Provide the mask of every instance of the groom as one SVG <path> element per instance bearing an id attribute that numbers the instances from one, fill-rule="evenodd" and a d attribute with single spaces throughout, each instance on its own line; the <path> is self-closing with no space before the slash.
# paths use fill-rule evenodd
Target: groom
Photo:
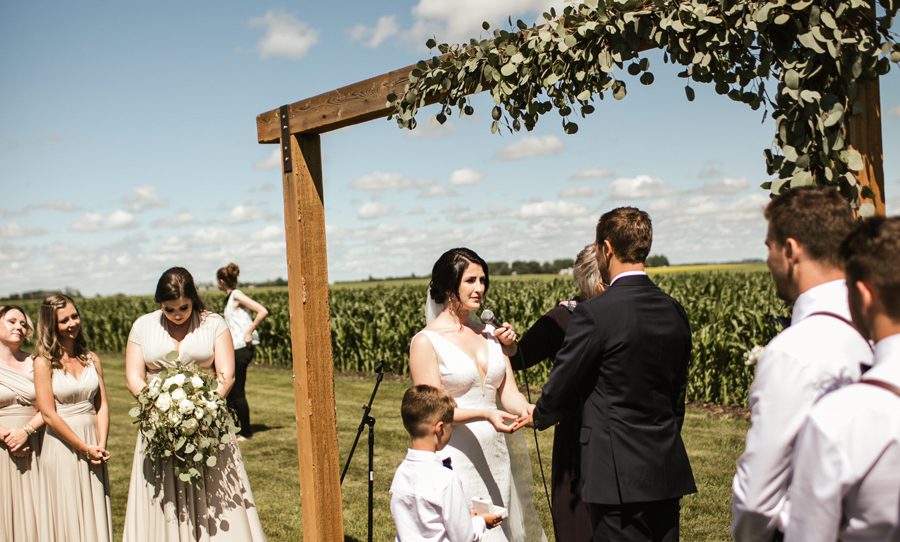
<path id="1" fill-rule="evenodd" d="M 535 426 L 542 430 L 561 420 L 571 397 L 584 398 L 579 442 L 581 447 L 581 498 L 590 508 L 594 541 L 674 541 L 679 539 L 679 497 L 696 491 L 690 464 L 679 432 L 683 423 L 687 368 L 691 350 L 691 333 L 686 314 L 680 304 L 661 291 L 648 277 L 643 268 L 652 243 L 652 227 L 648 213 L 632 207 L 621 207 L 608 212 L 599 219 L 596 231 L 596 253 L 601 276 L 610 285 L 605 293 L 578 305 L 567 328 L 565 341 L 533 414 Z"/>

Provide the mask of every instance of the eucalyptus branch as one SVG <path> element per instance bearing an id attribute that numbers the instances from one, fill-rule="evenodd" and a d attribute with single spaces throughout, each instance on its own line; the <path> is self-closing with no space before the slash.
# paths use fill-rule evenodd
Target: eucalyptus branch
<path id="1" fill-rule="evenodd" d="M 774 117 L 776 130 L 772 148 L 765 150 L 767 170 L 776 179 L 762 185 L 776 194 L 789 187 L 816 184 L 834 185 L 857 207 L 861 192 L 854 173 L 862 169 L 861 155 L 847 146 L 846 117 L 861 112 L 862 103 L 856 99 L 858 85 L 888 73 L 891 64 L 900 62 L 897 38 L 890 30 L 898 9 L 892 0 L 880 0 L 881 12 L 876 15 L 866 0 L 773 0 L 763 1 L 693 0 L 665 1 L 587 0 L 566 7 L 560 15 L 553 9 L 542 15 L 546 23 L 534 27 L 517 20 L 513 31 L 493 29 L 491 39 L 451 45 L 430 39 L 425 43 L 442 54 L 413 68 L 403 94 L 387 97 L 399 127 L 414 129 L 419 108 L 434 100 L 442 106 L 434 118 L 442 124 L 456 111 L 465 116 L 475 113 L 468 95 L 487 90 L 493 98 L 491 132 L 533 130 L 541 116 L 555 109 L 561 117 L 563 131 L 572 135 L 579 130 L 574 115 L 585 117 L 595 111 L 595 103 L 609 93 L 616 101 L 626 97 L 628 78 L 649 86 L 655 79 L 643 50 L 662 48 L 664 61 L 685 66 L 678 76 L 687 80 L 683 91 L 690 102 L 696 97 L 692 83 L 713 84 L 717 93 Z M 766 81 L 777 81 L 775 95 L 768 94 Z"/>

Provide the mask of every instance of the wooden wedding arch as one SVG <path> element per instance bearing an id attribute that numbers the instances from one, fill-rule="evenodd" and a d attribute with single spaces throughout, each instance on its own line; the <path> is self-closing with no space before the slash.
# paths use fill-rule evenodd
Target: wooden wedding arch
<path id="1" fill-rule="evenodd" d="M 393 112 L 386 104 L 390 94 L 403 94 L 410 73 L 416 66 L 412 65 L 262 113 L 256 119 L 259 144 L 281 144 L 284 209 L 291 326 L 292 364 L 304 539 L 312 541 L 343 541 L 343 521 L 333 375 L 333 363 L 329 312 L 325 222 L 320 134 L 348 126 L 386 117 Z M 862 85 L 857 96 L 865 104 L 864 113 L 850 118 L 847 128 L 849 144 L 863 155 L 863 168 L 856 176 L 860 186 L 870 188 L 873 196 L 862 201 L 873 203 L 876 215 L 885 215 L 885 203 L 879 82 L 875 79 Z M 425 104 L 437 103 L 433 98 Z"/>

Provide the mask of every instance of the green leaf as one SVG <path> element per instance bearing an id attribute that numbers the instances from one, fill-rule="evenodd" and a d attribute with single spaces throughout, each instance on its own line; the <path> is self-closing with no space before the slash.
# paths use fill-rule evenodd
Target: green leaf
<path id="1" fill-rule="evenodd" d="M 500 72 L 504 77 L 508 77 L 516 73 L 517 66 L 511 62 L 503 65 Z"/>
<path id="2" fill-rule="evenodd" d="M 627 92 L 625 84 L 620 81 L 616 81 L 613 91 L 613 97 L 617 100 L 621 100 L 626 96 Z"/>
<path id="3" fill-rule="evenodd" d="M 654 78 L 653 74 L 649 72 L 645 72 L 645 73 L 641 75 L 640 79 L 639 79 L 641 83 L 645 85 L 649 85 L 653 83 L 654 79 Z"/>
<path id="4" fill-rule="evenodd" d="M 853 171 L 861 171 L 863 168 L 863 162 L 861 154 L 855 149 L 850 148 L 847 152 L 848 154 L 847 167 Z"/>
<path id="5" fill-rule="evenodd" d="M 778 25 L 782 25 L 789 21 L 791 17 L 787 14 L 782 13 L 775 17 L 774 21 L 774 24 Z"/>
<path id="6" fill-rule="evenodd" d="M 788 69 L 784 75 L 784 81 L 787 87 L 793 90 L 799 89 L 800 83 L 800 78 L 799 73 L 792 69 Z"/>
<path id="7" fill-rule="evenodd" d="M 693 88 L 689 86 L 685 86 L 685 93 L 688 101 L 694 101 L 695 97 L 695 92 Z"/>
<path id="8" fill-rule="evenodd" d="M 483 30 L 489 30 L 490 28 L 490 23 L 486 21 L 483 21 L 482 26 Z"/>
<path id="9" fill-rule="evenodd" d="M 437 44 L 435 39 L 431 38 L 429 38 L 425 43 L 427 48 L 430 49 L 434 48 Z"/>

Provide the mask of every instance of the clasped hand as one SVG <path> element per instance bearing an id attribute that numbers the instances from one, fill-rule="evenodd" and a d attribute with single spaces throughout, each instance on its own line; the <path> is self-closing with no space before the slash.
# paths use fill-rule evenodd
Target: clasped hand
<path id="1" fill-rule="evenodd" d="M 533 411 L 536 405 L 528 404 L 518 416 L 502 410 L 497 409 L 489 412 L 486 418 L 498 432 L 508 433 L 512 433 L 521 428 L 533 425 Z"/>
<path id="2" fill-rule="evenodd" d="M 27 444 L 29 435 L 24 429 L 18 428 L 3 428 L 0 432 L 0 439 L 9 450 L 11 454 L 17 457 L 24 457 L 31 453 L 31 449 Z"/>
<path id="3" fill-rule="evenodd" d="M 105 449 L 97 445 L 88 445 L 84 453 L 90 463 L 96 465 L 104 463 L 108 461 L 110 457 L 110 453 Z"/>

